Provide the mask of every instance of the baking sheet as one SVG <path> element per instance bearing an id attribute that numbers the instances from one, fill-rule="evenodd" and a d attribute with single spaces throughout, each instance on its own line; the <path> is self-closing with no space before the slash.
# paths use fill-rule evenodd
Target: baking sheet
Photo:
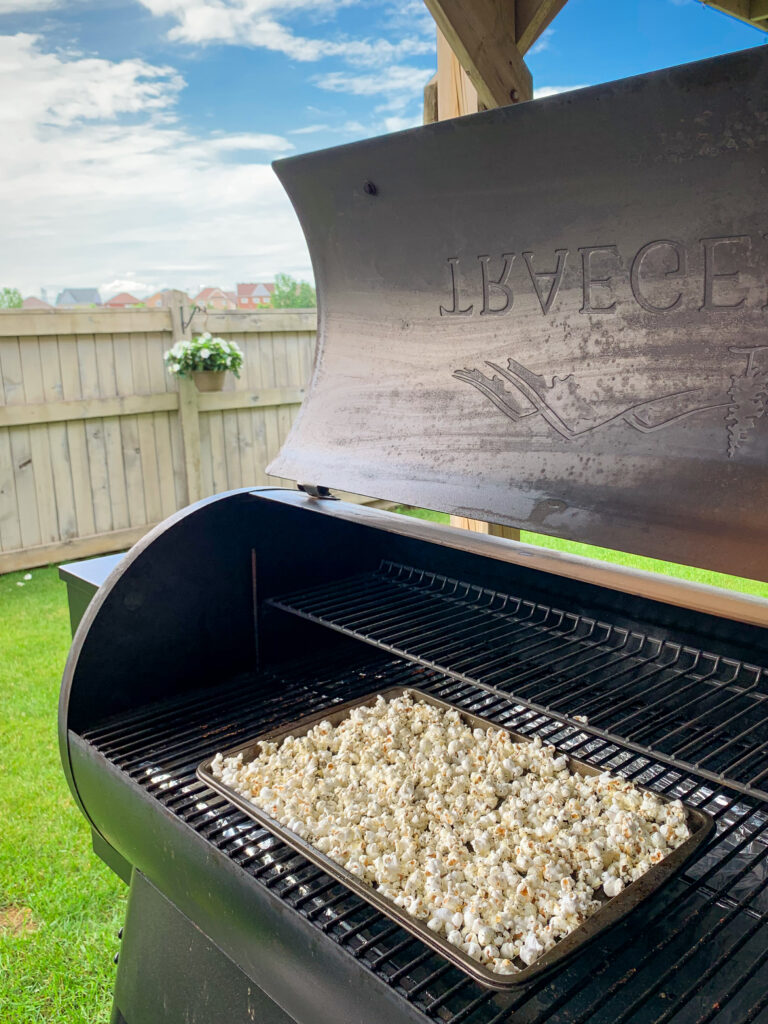
<path id="1" fill-rule="evenodd" d="M 559 965 L 629 913 L 642 901 L 662 887 L 689 859 L 714 829 L 713 816 L 686 805 L 687 823 L 691 835 L 684 843 L 640 878 L 626 886 L 618 896 L 605 900 L 603 907 L 536 961 L 513 975 L 496 974 L 432 931 L 423 922 L 412 917 L 390 900 L 271 817 L 243 796 L 214 777 L 211 771 L 212 757 L 198 766 L 198 778 L 308 859 L 403 927 L 482 985 L 500 991 L 515 989 Z M 336 727 L 356 707 L 374 704 L 380 696 L 389 701 L 409 692 L 414 698 L 441 709 L 457 711 L 465 722 L 473 728 L 498 729 L 503 727 L 437 698 L 414 687 L 393 687 L 331 707 L 269 731 L 237 747 L 221 752 L 225 758 L 242 754 L 246 763 L 258 756 L 262 741 L 276 742 L 287 737 L 304 735 L 324 719 Z M 598 775 L 603 771 L 569 757 L 569 770 L 585 775 Z M 506 729 L 515 742 L 531 742 L 531 738 Z M 662 802 L 672 802 L 654 790 L 648 790 Z"/>

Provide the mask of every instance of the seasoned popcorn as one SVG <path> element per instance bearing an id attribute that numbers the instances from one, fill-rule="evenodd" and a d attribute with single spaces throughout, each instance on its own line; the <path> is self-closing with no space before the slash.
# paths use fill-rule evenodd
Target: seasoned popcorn
<path id="1" fill-rule="evenodd" d="M 490 970 L 509 975 L 534 962 L 603 905 L 597 896 L 612 898 L 689 838 L 685 810 L 679 799 L 668 804 L 607 773 L 588 777 L 569 771 L 567 758 L 539 739 L 516 743 L 504 729 L 471 729 L 456 711 L 436 708 L 406 694 L 388 702 L 380 696 L 374 707 L 356 707 L 337 728 L 324 720 L 303 737 L 287 737 L 281 744 L 262 742 L 260 755 L 249 763 L 217 754 L 212 765 L 213 775 Z"/>

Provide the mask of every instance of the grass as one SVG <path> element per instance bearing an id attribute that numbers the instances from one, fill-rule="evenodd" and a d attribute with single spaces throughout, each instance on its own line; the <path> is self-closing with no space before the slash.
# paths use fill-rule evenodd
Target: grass
<path id="1" fill-rule="evenodd" d="M 0 576 L 0 679 L 3 713 L 0 719 L 0 792 L 2 796 L 0 839 L 0 1021 L 4 1024 L 87 1024 L 108 1019 L 115 969 L 112 958 L 118 947 L 116 932 L 123 919 L 126 888 L 92 853 L 89 829 L 67 789 L 59 758 L 57 740 L 57 705 L 61 676 L 70 641 L 66 591 L 54 568 L 32 571 L 28 581 L 22 572 Z"/>
<path id="2" fill-rule="evenodd" d="M 761 597 L 768 598 L 768 583 L 747 579 L 670 562 L 642 557 L 613 550 L 522 531 L 521 538 L 523 542 L 647 571 L 711 585 Z M 449 516 L 443 513 L 400 506 L 395 511 L 416 517 L 442 523 L 449 523 Z"/>

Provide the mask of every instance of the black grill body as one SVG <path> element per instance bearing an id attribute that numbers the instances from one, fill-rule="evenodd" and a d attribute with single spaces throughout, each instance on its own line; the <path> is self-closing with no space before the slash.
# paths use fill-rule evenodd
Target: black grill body
<path id="1" fill-rule="evenodd" d="M 99 590 L 78 627 L 64 677 L 60 709 L 61 752 L 70 787 L 93 829 L 95 849 L 132 885 L 112 1021 L 139 1024 L 257 1020 L 266 1024 L 384 1024 L 435 1020 L 451 1024 L 572 1024 L 576 1022 L 744 1022 L 768 1019 L 768 740 L 764 710 L 768 692 L 768 631 L 759 624 L 763 603 L 731 599 L 728 618 L 695 611 L 705 591 L 690 585 L 659 582 L 656 601 L 626 591 L 641 578 L 606 570 L 598 587 L 578 559 L 552 558 L 552 572 L 530 567 L 532 549 L 387 513 L 284 490 L 236 491 L 197 504 L 164 523 L 131 551 Z M 197 781 L 194 770 L 203 759 L 278 724 L 391 685 L 414 685 L 516 731 L 541 736 L 572 755 L 673 795 L 716 816 L 718 831 L 694 863 L 631 916 L 557 972 L 510 995 L 488 992 Z"/>

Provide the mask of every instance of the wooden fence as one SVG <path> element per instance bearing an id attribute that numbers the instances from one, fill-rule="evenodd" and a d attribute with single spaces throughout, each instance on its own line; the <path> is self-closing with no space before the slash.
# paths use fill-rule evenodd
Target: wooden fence
<path id="1" fill-rule="evenodd" d="M 224 392 L 199 394 L 191 381 L 178 382 L 165 371 L 163 353 L 181 333 L 179 306 L 166 310 L 0 311 L 0 573 L 128 547 L 155 524 L 193 500 L 231 488 L 282 482 L 265 474 L 264 468 L 283 443 L 303 396 L 312 361 L 316 321 L 314 311 L 273 311 L 197 314 L 186 336 L 205 330 L 237 342 L 246 354 L 240 380 L 229 375 Z"/>

